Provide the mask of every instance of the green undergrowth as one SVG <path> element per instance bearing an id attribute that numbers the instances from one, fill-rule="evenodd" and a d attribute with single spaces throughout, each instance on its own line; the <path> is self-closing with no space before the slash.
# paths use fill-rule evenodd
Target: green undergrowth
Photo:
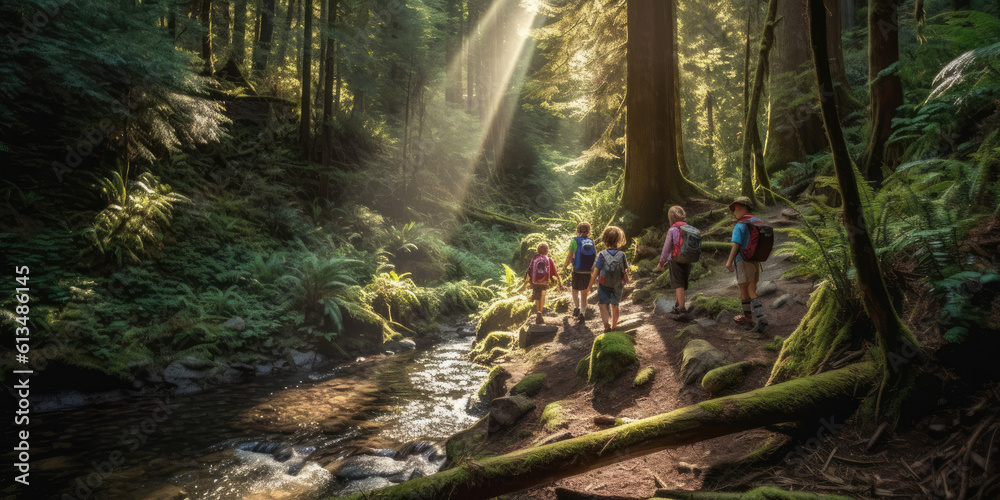
<path id="1" fill-rule="evenodd" d="M 533 311 L 533 303 L 521 296 L 496 301 L 491 304 L 482 315 L 476 327 L 476 333 L 477 339 L 485 338 L 489 333 L 504 330 L 512 330 L 526 321 Z"/>
<path id="2" fill-rule="evenodd" d="M 782 348 L 785 341 L 785 338 L 779 335 L 778 334 L 771 342 L 765 343 L 762 347 L 763 349 L 773 351 L 780 351 Z"/>
<path id="3" fill-rule="evenodd" d="M 480 400 L 486 400 L 489 390 L 490 385 L 494 383 L 494 381 L 505 376 L 509 377 L 509 374 L 506 369 L 501 366 L 497 365 L 490 368 L 486 378 L 477 393 Z"/>
<path id="4" fill-rule="evenodd" d="M 723 311 L 728 310 L 739 312 L 743 309 L 739 299 L 732 297 L 710 296 L 698 296 L 692 300 L 689 309 L 696 307 L 703 307 L 709 316 L 714 317 Z"/>

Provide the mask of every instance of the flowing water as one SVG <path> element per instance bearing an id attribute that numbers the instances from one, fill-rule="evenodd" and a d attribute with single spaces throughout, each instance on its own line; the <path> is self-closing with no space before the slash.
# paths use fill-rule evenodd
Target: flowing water
<path id="1" fill-rule="evenodd" d="M 418 443 L 425 441 L 440 444 L 446 437 L 474 423 L 486 410 L 474 395 L 487 372 L 466 360 L 471 338 L 447 340 L 427 350 L 405 352 L 375 363 L 353 363 L 323 372 L 269 377 L 183 396 L 150 396 L 31 415 L 31 484 L 27 487 L 14 483 L 11 473 L 4 474 L 0 495 L 5 498 L 144 499 L 317 498 L 400 482 L 416 475 L 433 473 L 444 461 L 438 449 Z M 12 429 L 6 429 L 4 443 L 15 443 Z M 5 452 L 4 463 L 14 463 L 14 454 Z M 401 445 L 418 442 L 397 453 Z"/>

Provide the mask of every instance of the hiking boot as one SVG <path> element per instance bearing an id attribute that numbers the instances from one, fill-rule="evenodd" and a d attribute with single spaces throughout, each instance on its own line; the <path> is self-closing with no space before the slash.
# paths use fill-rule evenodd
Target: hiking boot
<path id="1" fill-rule="evenodd" d="M 580 316 L 580 308 L 578 307 L 576 308 L 574 308 L 572 315 L 574 317 Z"/>
<path id="2" fill-rule="evenodd" d="M 764 333 L 768 324 L 765 320 L 760 320 L 750 331 L 759 335 L 759 338 L 764 338 Z"/>
<path id="3" fill-rule="evenodd" d="M 542 313 L 537 313 L 536 315 L 536 319 L 535 323 L 539 325 L 545 324 L 544 323 Z"/>
<path id="4" fill-rule="evenodd" d="M 679 315 L 688 313 L 686 308 L 680 308 L 675 304 L 672 309 L 672 313 Z"/>

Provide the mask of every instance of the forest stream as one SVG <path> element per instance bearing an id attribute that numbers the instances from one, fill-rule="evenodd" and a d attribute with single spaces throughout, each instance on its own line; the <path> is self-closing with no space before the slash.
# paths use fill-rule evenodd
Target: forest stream
<path id="1" fill-rule="evenodd" d="M 486 371 L 466 359 L 472 338 L 451 336 L 431 348 L 401 353 L 376 362 L 355 362 L 325 370 L 261 378 L 249 383 L 221 387 L 190 395 L 153 395 L 45 413 L 33 419 L 32 435 L 44 436 L 53 446 L 33 451 L 39 476 L 31 476 L 37 498 L 65 498 L 130 499 L 172 498 L 183 490 L 190 499 L 258 498 L 311 498 L 384 486 L 438 470 L 445 458 L 440 446 L 449 435 L 474 423 L 486 410 L 475 395 Z"/>

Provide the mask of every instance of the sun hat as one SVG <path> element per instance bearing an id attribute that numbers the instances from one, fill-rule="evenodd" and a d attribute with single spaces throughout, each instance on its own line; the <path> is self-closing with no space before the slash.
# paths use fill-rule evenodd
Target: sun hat
<path id="1" fill-rule="evenodd" d="M 734 205 L 739 204 L 743 205 L 749 210 L 753 210 L 753 203 L 749 197 L 743 196 L 738 196 L 734 200 L 729 206 L 730 212 L 734 211 Z"/>

